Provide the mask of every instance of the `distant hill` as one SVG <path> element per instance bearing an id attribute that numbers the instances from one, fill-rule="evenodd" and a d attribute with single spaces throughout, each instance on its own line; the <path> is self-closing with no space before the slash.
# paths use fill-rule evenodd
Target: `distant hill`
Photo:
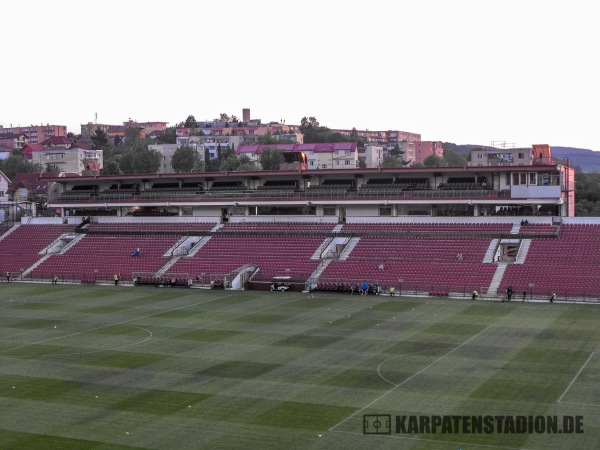
<path id="1" fill-rule="evenodd" d="M 569 160 L 572 167 L 580 168 L 584 173 L 596 172 L 600 172 L 600 152 L 587 149 L 574 148 L 570 147 L 552 146 L 552 153 L 554 157 L 564 160 Z M 462 155 L 467 156 L 472 148 L 494 149 L 492 147 L 484 145 L 465 144 L 452 146 L 451 150 Z"/>
<path id="2" fill-rule="evenodd" d="M 552 147 L 552 153 L 554 157 L 564 159 L 569 159 L 571 166 L 580 168 L 584 172 L 588 173 L 593 172 L 600 171 L 600 152 L 586 149 L 573 148 L 567 147 Z"/>

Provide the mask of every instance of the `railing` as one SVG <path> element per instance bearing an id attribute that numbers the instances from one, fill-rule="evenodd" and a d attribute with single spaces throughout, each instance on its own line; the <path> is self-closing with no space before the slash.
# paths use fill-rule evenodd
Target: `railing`
<path id="1" fill-rule="evenodd" d="M 375 280 L 331 278 L 319 278 L 313 281 L 317 286 L 317 290 L 351 292 L 351 285 L 359 286 L 364 280 L 370 285 L 379 285 L 383 294 L 389 293 L 389 289 L 392 285 L 396 288 L 395 295 L 445 297 L 472 299 L 473 288 L 479 292 L 479 300 L 503 301 L 506 295 L 501 291 L 495 295 L 486 294 L 484 289 L 480 287 L 466 286 L 452 286 L 441 284 L 422 284 L 414 283 L 404 280 L 398 283 L 382 282 Z M 557 293 L 556 302 L 589 303 L 600 303 L 600 291 L 563 292 L 559 289 L 553 290 L 528 288 L 524 299 L 521 293 L 514 293 L 512 302 L 541 302 L 548 301 L 552 293 Z M 191 285 L 209 286 L 215 288 L 229 287 L 234 274 L 201 274 L 197 276 L 189 274 L 169 273 L 156 277 L 175 278 L 185 278 L 189 280 Z M 114 284 L 112 276 L 102 275 L 93 273 L 83 275 L 75 273 L 58 275 L 57 284 L 67 283 L 72 284 Z M 33 276 L 29 275 L 23 277 L 21 272 L 11 272 L 11 282 L 38 282 L 53 283 L 55 275 L 51 273 L 37 273 Z M 310 273 L 290 279 L 290 283 L 304 283 L 309 279 Z M 270 279 L 256 279 L 252 276 L 251 283 L 272 283 Z M 135 273 L 132 279 L 121 278 L 119 283 L 132 283 L 139 274 Z M 343 286 L 341 290 L 337 288 L 340 284 Z M 155 276 L 153 273 L 147 276 Z"/>
<path id="2" fill-rule="evenodd" d="M 366 279 L 328 278 L 320 277 L 312 281 L 317 285 L 316 289 L 326 291 L 351 292 L 352 284 L 357 287 L 365 281 L 371 286 L 376 285 L 380 287 L 382 294 L 387 294 L 391 286 L 395 286 L 395 295 L 410 296 L 446 297 L 471 299 L 474 288 L 479 294 L 478 300 L 506 301 L 505 294 L 500 292 L 495 295 L 487 294 L 487 288 L 476 286 L 452 286 L 444 284 L 429 284 L 413 283 L 405 280 L 401 282 L 393 283 L 383 281 Z M 514 293 L 511 302 L 541 302 L 548 301 L 553 292 L 557 294 L 555 302 L 592 303 L 600 303 L 600 290 L 593 292 L 582 291 L 565 293 L 559 290 L 555 290 L 528 288 L 524 299 L 522 294 Z"/>
<path id="3" fill-rule="evenodd" d="M 395 199 L 448 198 L 492 198 L 505 197 L 507 193 L 486 189 L 438 189 L 404 190 L 371 189 L 367 190 L 347 190 L 342 192 L 338 190 L 324 191 L 296 191 L 281 189 L 260 189 L 255 190 L 226 191 L 180 192 L 155 192 L 143 191 L 138 194 L 101 194 L 87 198 L 71 198 L 58 195 L 49 197 L 48 204 L 77 203 L 111 203 L 159 201 L 163 202 L 177 200 L 198 202 L 229 199 L 238 201 L 259 200 L 290 200 L 309 201 L 316 198 L 323 199 L 354 199 L 358 198 L 365 199 Z"/>

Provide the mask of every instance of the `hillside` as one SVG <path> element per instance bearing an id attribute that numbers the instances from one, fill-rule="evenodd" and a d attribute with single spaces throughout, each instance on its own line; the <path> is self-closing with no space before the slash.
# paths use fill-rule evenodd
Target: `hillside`
<path id="1" fill-rule="evenodd" d="M 600 171 L 600 152 L 584 149 L 565 147 L 552 147 L 553 156 L 562 159 L 569 159 L 571 163 L 571 166 L 580 168 L 587 173 Z"/>

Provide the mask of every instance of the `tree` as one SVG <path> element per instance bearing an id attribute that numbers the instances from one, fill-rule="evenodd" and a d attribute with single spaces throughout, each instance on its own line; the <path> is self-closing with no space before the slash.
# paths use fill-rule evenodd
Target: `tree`
<path id="1" fill-rule="evenodd" d="M 7 158 L 0 161 L 0 169 L 11 181 L 17 173 L 27 173 L 42 172 L 44 169 L 41 164 L 28 162 L 20 150 L 16 150 Z"/>
<path id="2" fill-rule="evenodd" d="M 355 130 L 349 137 L 339 132 L 332 132 L 329 128 L 319 125 L 319 123 L 315 117 L 303 117 L 301 121 L 300 132 L 304 135 L 303 139 L 304 143 L 316 143 L 339 142 L 357 142 L 357 145 L 361 148 L 365 146 L 366 142 L 365 138 L 360 138 Z"/>
<path id="3" fill-rule="evenodd" d="M 156 142 L 160 144 L 175 144 L 176 142 L 176 131 L 175 127 L 168 127 L 157 137 Z"/>
<path id="4" fill-rule="evenodd" d="M 263 170 L 279 170 L 282 163 L 284 163 L 284 158 L 280 150 L 271 148 L 267 148 L 262 151 L 259 157 L 259 161 L 261 165 Z"/>
<path id="5" fill-rule="evenodd" d="M 445 165 L 444 162 L 443 158 L 440 157 L 434 154 L 433 154 L 429 156 L 423 161 L 423 165 L 426 167 L 441 167 Z"/>
<path id="6" fill-rule="evenodd" d="M 155 150 L 151 150 L 146 147 L 137 147 L 137 148 L 126 151 L 122 156 L 119 162 L 119 166 L 123 173 L 155 173 L 159 170 L 163 157 L 159 151 Z"/>
<path id="7" fill-rule="evenodd" d="M 103 166 L 103 167 L 100 171 L 101 176 L 102 175 L 117 175 L 121 174 L 121 170 L 120 169 L 119 164 L 116 160 L 112 159 L 109 160 L 105 160 Z"/>
<path id="8" fill-rule="evenodd" d="M 381 167 L 388 168 L 392 168 L 401 167 L 404 165 L 402 160 L 399 159 L 393 156 L 386 156 L 383 160 L 381 164 Z"/>
<path id="9" fill-rule="evenodd" d="M 231 117 L 228 114 L 224 113 L 220 113 L 220 114 L 219 118 L 215 119 L 216 122 L 223 123 L 227 123 L 232 121 Z"/>
<path id="10" fill-rule="evenodd" d="M 108 145 L 109 141 L 108 137 L 104 131 L 100 129 L 96 129 L 94 133 L 90 136 L 90 138 L 93 144 L 93 148 L 96 149 L 100 149 L 104 148 L 104 146 Z"/>
<path id="11" fill-rule="evenodd" d="M 190 146 L 184 144 L 175 151 L 172 157 L 171 162 L 171 166 L 177 173 L 192 172 L 196 170 L 201 160 L 198 151 L 194 149 Z"/>
<path id="12" fill-rule="evenodd" d="M 233 148 L 234 147 L 226 146 L 218 146 L 221 150 L 221 157 L 220 155 L 221 160 L 227 159 L 227 158 L 236 156 L 236 154 Z"/>
<path id="13" fill-rule="evenodd" d="M 114 160 L 115 159 L 114 148 L 110 143 L 107 144 L 102 148 L 103 152 L 103 159 L 105 162 L 110 160 Z"/>
<path id="14" fill-rule="evenodd" d="M 221 171 L 233 171 L 238 170 L 240 164 L 239 162 L 239 158 L 236 156 L 231 156 L 220 162 L 219 169 Z"/>
<path id="15" fill-rule="evenodd" d="M 194 129 L 192 128 L 197 128 L 197 122 L 194 116 L 190 114 L 182 124 L 184 128 L 189 128 Z"/>
<path id="16" fill-rule="evenodd" d="M 247 155 L 243 155 L 239 156 L 235 154 L 230 154 L 228 157 L 222 160 L 219 166 L 219 171 L 248 171 L 257 170 L 257 166 Z"/>
<path id="17" fill-rule="evenodd" d="M 141 135 L 141 129 L 137 127 L 130 127 L 125 130 L 125 134 L 124 138 L 126 147 L 130 149 L 136 148 L 142 140 Z"/>
<path id="18" fill-rule="evenodd" d="M 575 184 L 576 188 L 575 192 L 576 204 L 576 216 L 600 216 L 600 174 L 596 173 L 585 173 L 579 168 L 577 168 L 575 174 Z"/>
<path id="19" fill-rule="evenodd" d="M 251 160 L 249 156 L 245 155 L 242 155 L 238 157 L 239 163 L 238 169 L 236 170 L 244 171 L 248 171 L 257 170 L 257 167 L 255 163 Z"/>
<path id="20" fill-rule="evenodd" d="M 278 140 L 272 136 L 272 135 L 269 131 L 265 134 L 257 137 L 256 142 L 257 144 L 262 145 L 268 145 L 277 144 Z"/>
<path id="21" fill-rule="evenodd" d="M 468 164 L 467 158 L 464 156 L 450 150 L 444 150 L 444 157 L 445 165 L 451 167 L 466 167 Z"/>
<path id="22" fill-rule="evenodd" d="M 301 119 L 300 130 L 303 134 L 307 129 L 312 129 L 317 128 L 319 127 L 319 123 L 315 117 L 313 116 L 312 116 L 308 118 L 306 116 Z"/>

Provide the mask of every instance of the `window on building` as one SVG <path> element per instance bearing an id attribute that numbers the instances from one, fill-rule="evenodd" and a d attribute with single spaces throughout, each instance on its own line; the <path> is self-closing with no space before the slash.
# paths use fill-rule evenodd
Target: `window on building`
<path id="1" fill-rule="evenodd" d="M 524 159 L 524 153 L 518 153 L 518 159 Z"/>
<path id="2" fill-rule="evenodd" d="M 558 173 L 542 172 L 543 173 L 538 173 L 538 184 L 541 185 L 546 186 L 550 185 L 555 186 L 559 186 L 560 184 L 560 174 Z"/>
<path id="3" fill-rule="evenodd" d="M 322 164 L 321 168 L 323 169 L 327 169 L 328 165 L 327 167 L 327 164 Z"/>
<path id="4" fill-rule="evenodd" d="M 392 207 L 390 206 L 380 206 L 379 209 L 379 215 L 382 216 L 391 216 L 392 214 Z"/>
<path id="5" fill-rule="evenodd" d="M 531 173 L 529 173 L 529 185 L 537 185 L 537 173 L 533 172 Z"/>
<path id="6" fill-rule="evenodd" d="M 512 176 L 512 185 L 527 185 L 527 173 L 523 172 L 519 173 L 513 173 Z"/>
<path id="7" fill-rule="evenodd" d="M 484 156 L 482 153 L 478 153 L 477 155 L 477 159 L 483 159 L 483 155 Z"/>
<path id="8" fill-rule="evenodd" d="M 349 160 L 345 160 L 345 165 L 350 165 L 351 161 Z"/>

